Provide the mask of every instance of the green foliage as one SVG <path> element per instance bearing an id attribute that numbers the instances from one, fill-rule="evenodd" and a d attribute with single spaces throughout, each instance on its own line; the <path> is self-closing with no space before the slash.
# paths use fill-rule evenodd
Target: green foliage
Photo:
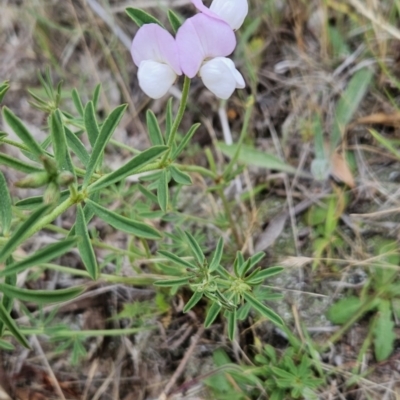
<path id="1" fill-rule="evenodd" d="M 314 363 L 307 353 L 300 354 L 290 347 L 279 358 L 274 348 L 270 345 L 266 345 L 262 353 L 256 356 L 256 360 L 262 367 L 259 377 L 264 380 L 265 387 L 270 399 L 277 400 L 283 400 L 289 397 L 295 399 L 318 399 L 317 389 L 324 384 L 324 380 L 318 376 L 314 366 Z"/>
<path id="2" fill-rule="evenodd" d="M 0 84 L 0 104 L 3 100 L 3 99 L 9 88 L 9 83 L 10 82 L 6 81 Z"/>
<path id="3" fill-rule="evenodd" d="M 144 24 L 155 23 L 163 27 L 163 26 L 160 21 L 148 13 L 140 9 L 135 8 L 131 7 L 126 7 L 125 11 L 130 18 L 140 27 L 144 25 Z"/>
<path id="4" fill-rule="evenodd" d="M 3 236 L 7 236 L 9 232 L 11 225 L 12 218 L 11 199 L 5 178 L 0 170 L 0 227 L 0 231 Z"/>
<path id="5" fill-rule="evenodd" d="M 182 24 L 183 23 L 180 17 L 175 13 L 171 10 L 168 10 L 168 18 L 171 26 L 174 32 L 176 33 Z"/>

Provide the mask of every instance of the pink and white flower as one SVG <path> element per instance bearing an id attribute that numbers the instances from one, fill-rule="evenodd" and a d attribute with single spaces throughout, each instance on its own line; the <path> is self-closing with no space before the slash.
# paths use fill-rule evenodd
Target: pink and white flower
<path id="1" fill-rule="evenodd" d="M 171 34 L 157 24 L 151 23 L 142 26 L 138 31 L 132 42 L 131 52 L 134 63 L 138 66 L 138 75 L 139 85 L 144 92 L 150 97 L 156 99 L 160 98 L 167 93 L 171 86 L 175 83 L 177 76 L 182 74 L 177 44 L 175 40 Z"/>
<path id="2" fill-rule="evenodd" d="M 236 88 L 245 88 L 245 83 L 243 77 L 235 67 L 233 62 L 225 57 L 232 53 L 236 45 L 236 40 L 234 32 L 228 24 L 220 19 L 214 18 L 204 13 L 200 13 L 185 21 L 178 31 L 176 37 L 176 41 L 180 58 L 180 65 L 183 73 L 192 79 L 198 73 L 206 87 L 218 97 L 225 99 L 229 98 Z"/>
<path id="3" fill-rule="evenodd" d="M 243 23 L 246 16 L 248 12 L 248 0 L 213 0 L 209 9 L 204 5 L 202 0 L 191 0 L 198 10 L 207 15 L 214 18 L 222 20 L 229 24 L 232 29 L 235 30 L 239 29 Z"/>

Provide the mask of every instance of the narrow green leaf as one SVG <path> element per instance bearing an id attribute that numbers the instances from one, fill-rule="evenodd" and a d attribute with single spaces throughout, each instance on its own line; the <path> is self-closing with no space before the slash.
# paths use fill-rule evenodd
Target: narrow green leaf
<path id="1" fill-rule="evenodd" d="M 99 275 L 99 268 L 96 259 L 95 255 L 89 235 L 87 225 L 83 211 L 82 206 L 78 203 L 77 210 L 77 214 L 75 226 L 76 231 L 76 235 L 78 238 L 78 248 L 83 262 L 88 272 L 92 279 L 96 280 Z"/>
<path id="2" fill-rule="evenodd" d="M 172 127 L 173 123 L 172 103 L 173 99 L 174 98 L 170 98 L 168 101 L 166 109 L 166 120 L 165 127 L 166 135 L 165 133 L 166 138 L 166 142 L 168 142 Z"/>
<path id="3" fill-rule="evenodd" d="M 114 183 L 119 181 L 137 172 L 141 168 L 153 160 L 158 157 L 169 148 L 166 146 L 154 146 L 136 156 L 124 165 L 118 169 L 107 175 L 106 175 L 88 187 L 88 191 L 91 192 L 102 189 L 109 186 Z"/>
<path id="4" fill-rule="evenodd" d="M 234 340 L 235 336 L 237 319 L 236 314 L 236 310 L 232 311 L 228 311 L 227 313 L 228 325 L 228 337 L 231 341 Z"/>
<path id="5" fill-rule="evenodd" d="M 149 110 L 148 109 L 146 115 L 147 127 L 151 144 L 154 145 L 164 145 L 164 141 L 162 135 L 157 119 L 153 111 Z"/>
<path id="6" fill-rule="evenodd" d="M 139 191 L 149 200 L 155 203 L 159 203 L 158 202 L 157 196 L 150 191 L 142 185 L 139 184 L 138 187 Z"/>
<path id="7" fill-rule="evenodd" d="M 70 164 L 67 160 L 68 155 L 67 152 L 67 146 L 64 128 L 60 111 L 57 109 L 51 113 L 50 118 L 50 128 L 52 144 L 54 153 L 54 157 L 59 170 L 61 171 L 70 169 L 66 167 Z"/>
<path id="8" fill-rule="evenodd" d="M 112 111 L 102 126 L 102 127 L 93 148 L 91 156 L 87 167 L 86 172 L 83 183 L 83 189 L 86 189 L 90 182 L 90 180 L 97 167 L 99 161 L 103 155 L 106 146 L 111 137 L 119 123 L 126 109 L 127 105 L 121 105 Z"/>
<path id="9" fill-rule="evenodd" d="M 369 131 L 376 141 L 388 150 L 396 157 L 400 160 L 400 153 L 394 144 L 383 136 L 373 129 L 369 129 Z"/>
<path id="10" fill-rule="evenodd" d="M 158 202 L 160 206 L 161 209 L 164 213 L 167 212 L 169 192 L 168 187 L 168 181 L 167 170 L 163 169 L 161 173 L 160 178 L 158 182 L 157 192 Z"/>
<path id="11" fill-rule="evenodd" d="M 208 328 L 214 322 L 222 308 L 222 306 L 216 302 L 213 302 L 211 306 L 208 310 L 204 324 L 205 327 Z"/>
<path id="12" fill-rule="evenodd" d="M 285 268 L 277 266 L 275 267 L 270 267 L 266 269 L 262 270 L 258 272 L 253 276 L 246 279 L 246 283 L 256 284 L 257 282 L 261 283 L 266 279 L 278 274 L 282 272 Z"/>
<path id="13" fill-rule="evenodd" d="M 181 171 L 179 168 L 173 165 L 169 165 L 169 170 L 171 173 L 172 178 L 179 184 L 186 185 L 191 185 L 192 183 L 191 177 L 186 173 Z"/>
<path id="14" fill-rule="evenodd" d="M 374 347 L 376 360 L 380 362 L 387 359 L 393 352 L 394 348 L 394 344 L 396 337 L 394 330 L 394 323 L 392 319 L 392 314 L 391 305 L 389 300 L 380 300 L 378 308 L 378 313 L 376 322 L 373 333 L 374 335 Z"/>
<path id="15" fill-rule="evenodd" d="M 73 299 L 82 293 L 85 290 L 81 287 L 77 287 L 65 289 L 55 290 L 32 290 L 24 289 L 9 285 L 0 283 L 0 292 L 2 292 L 8 296 L 22 301 L 33 302 L 39 304 L 43 304 L 63 302 Z"/>
<path id="16" fill-rule="evenodd" d="M 93 101 L 89 101 L 86 106 L 84 112 L 84 120 L 86 132 L 87 132 L 89 141 L 92 147 L 93 148 L 99 135 L 99 128 L 97 122 L 95 108 Z"/>
<path id="17" fill-rule="evenodd" d="M 76 238 L 69 238 L 53 244 L 51 244 L 39 250 L 32 255 L 27 257 L 21 261 L 15 262 L 7 266 L 4 270 L 0 271 L 0 277 L 9 275 L 16 274 L 29 268 L 35 266 L 45 263 L 57 258 L 66 253 L 76 244 Z"/>
<path id="18" fill-rule="evenodd" d="M 188 240 L 188 243 L 197 261 L 200 265 L 203 265 L 205 260 L 205 258 L 200 246 L 199 245 L 195 239 L 189 232 L 185 231 L 185 234 Z"/>
<path id="19" fill-rule="evenodd" d="M 7 350 L 11 351 L 15 349 L 15 347 L 10 343 L 3 340 L 0 340 L 0 349 Z"/>
<path id="20" fill-rule="evenodd" d="M 9 231 L 11 226 L 12 217 L 11 198 L 8 189 L 7 183 L 4 176 L 0 170 L 0 226 L 3 236 L 8 236 Z"/>
<path id="21" fill-rule="evenodd" d="M 87 225 L 88 225 L 94 216 L 95 215 L 92 208 L 91 209 L 88 205 L 84 205 L 83 209 L 84 217 L 85 220 Z M 89 199 L 97 203 L 99 201 L 100 197 L 100 193 L 98 192 L 96 193 L 89 195 Z M 77 223 L 75 223 L 70 230 L 67 236 L 67 238 L 75 236 L 76 224 Z"/>
<path id="22" fill-rule="evenodd" d="M 172 160 L 174 160 L 179 156 L 195 133 L 200 126 L 202 124 L 198 123 L 192 126 L 188 132 L 183 138 L 179 144 L 179 145 L 172 155 Z"/>
<path id="23" fill-rule="evenodd" d="M 204 293 L 197 291 L 195 292 L 194 292 L 192 296 L 187 303 L 183 309 L 183 313 L 186 313 L 191 309 L 202 299 Z"/>
<path id="24" fill-rule="evenodd" d="M 171 10 L 168 10 L 168 18 L 174 33 L 176 33 L 182 24 L 181 18 L 179 18 L 179 16 Z"/>
<path id="25" fill-rule="evenodd" d="M 196 269 L 196 266 L 192 264 L 187 261 L 182 259 L 178 256 L 174 254 L 167 251 L 160 250 L 157 252 L 171 261 L 177 264 L 190 269 Z"/>
<path id="26" fill-rule="evenodd" d="M 11 110 L 4 106 L 3 111 L 3 117 L 6 122 L 15 133 L 22 141 L 32 154 L 38 158 L 46 153 L 44 151 L 41 147 L 34 139 L 31 134 L 23 123 Z"/>
<path id="27" fill-rule="evenodd" d="M 189 281 L 189 277 L 184 277 L 186 278 L 180 278 L 167 280 L 157 281 L 154 282 L 154 285 L 164 287 L 176 286 L 180 286 L 188 283 Z"/>
<path id="28" fill-rule="evenodd" d="M 146 24 L 154 23 L 159 25 L 163 27 L 162 23 L 157 19 L 148 13 L 140 9 L 135 8 L 131 7 L 126 7 L 125 11 L 130 18 L 140 27 Z"/>
<path id="29" fill-rule="evenodd" d="M 84 113 L 84 110 L 81 99 L 77 90 L 74 88 L 71 93 L 72 99 L 76 109 L 81 117 L 83 117 Z"/>
<path id="30" fill-rule="evenodd" d="M 93 101 L 94 111 L 97 107 L 98 103 L 100 95 L 100 94 L 102 87 L 101 83 L 99 83 L 96 87 L 94 91 L 93 96 L 92 103 Z"/>
<path id="31" fill-rule="evenodd" d="M 223 253 L 224 243 L 223 238 L 221 237 L 218 242 L 217 246 L 212 259 L 209 266 L 209 270 L 210 272 L 214 272 L 217 269 L 220 264 L 222 257 Z"/>
<path id="32" fill-rule="evenodd" d="M 17 326 L 14 321 L 4 307 L 2 303 L 0 303 L 0 319 L 4 324 L 10 332 L 20 344 L 29 349 L 30 349 L 30 347 L 29 343 L 25 337 L 19 330 Z"/>
<path id="33" fill-rule="evenodd" d="M 255 254 L 249 259 L 251 259 L 250 268 L 254 267 L 257 264 L 266 256 L 265 252 L 259 252 Z"/>
<path id="34" fill-rule="evenodd" d="M 76 134 L 66 127 L 64 127 L 68 146 L 75 154 L 79 159 L 84 166 L 85 167 L 87 167 L 90 157 L 85 147 L 81 141 L 76 135 Z"/>
<path id="35" fill-rule="evenodd" d="M 43 205 L 43 196 L 32 196 L 34 197 L 27 198 L 19 201 L 15 204 L 18 208 L 23 209 L 29 210 L 38 208 L 36 207 L 42 205 Z M 61 202 L 65 200 L 69 197 L 70 193 L 69 189 L 67 189 L 60 192 L 60 199 L 59 201 Z"/>
<path id="36" fill-rule="evenodd" d="M 44 214 L 48 211 L 49 207 L 48 205 L 41 207 L 35 211 L 15 230 L 10 238 L 3 247 L 0 251 L 0 263 L 4 262 L 9 255 L 14 251 L 16 247 L 26 239 L 26 232 L 40 220 Z"/>
<path id="37" fill-rule="evenodd" d="M 331 140 L 331 151 L 335 150 L 339 143 L 347 125 L 352 119 L 362 100 L 367 92 L 368 88 L 371 84 L 374 73 L 373 69 L 363 68 L 355 73 L 349 82 L 340 99 L 336 107 L 335 114 L 335 120 L 332 131 L 330 136 Z"/>
<path id="38" fill-rule="evenodd" d="M 5 82 L 1 84 L 0 89 L 0 104 L 3 100 L 3 99 L 9 88 L 9 84 L 6 82 Z"/>
<path id="39" fill-rule="evenodd" d="M 18 160 L 15 158 L 2 153 L 0 153 L 0 165 L 4 165 L 13 169 L 26 173 L 32 173 L 44 171 L 42 169 L 22 161 Z"/>
<path id="40" fill-rule="evenodd" d="M 6 295 L 3 295 L 1 302 L 8 313 L 10 313 L 13 307 L 14 299 Z M 10 285 L 12 286 L 16 286 L 17 280 L 17 275 L 15 274 L 11 274 L 4 279 L 5 283 Z M 13 263 L 14 259 L 10 256 L 11 257 L 8 257 L 5 263 L 5 270 L 8 270 L 9 266 Z M 3 335 L 5 326 L 3 322 L 0 319 L 0 338 Z"/>
<path id="41" fill-rule="evenodd" d="M 263 168 L 291 173 L 296 173 L 297 169 L 286 163 L 282 161 L 276 156 L 263 151 L 258 150 L 251 146 L 241 144 L 238 160 L 245 165 L 250 165 Z M 229 157 L 233 157 L 237 151 L 238 145 L 236 144 L 228 145 L 222 142 L 218 142 L 217 146 L 225 155 Z"/>
<path id="42" fill-rule="evenodd" d="M 284 323 L 280 316 L 277 314 L 272 310 L 263 304 L 257 299 L 252 296 L 252 294 L 245 292 L 243 295 L 246 301 L 252 305 L 252 307 L 263 315 L 276 325 L 280 326 L 284 325 Z"/>
<path id="43" fill-rule="evenodd" d="M 144 223 L 127 218 L 120 215 L 101 206 L 95 202 L 88 199 L 85 201 L 88 205 L 98 217 L 118 230 L 143 238 L 156 240 L 162 237 L 160 233 L 154 228 Z"/>

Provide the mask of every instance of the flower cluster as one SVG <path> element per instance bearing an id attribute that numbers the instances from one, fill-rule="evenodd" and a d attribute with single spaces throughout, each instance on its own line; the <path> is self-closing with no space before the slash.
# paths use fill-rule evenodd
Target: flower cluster
<path id="1" fill-rule="evenodd" d="M 236 39 L 234 31 L 241 26 L 248 11 L 248 5 L 247 0 L 213 0 L 209 9 L 204 5 L 202 0 L 191 0 L 200 13 L 186 20 L 178 30 L 175 38 L 166 30 L 157 24 L 153 23 L 143 25 L 137 33 L 132 43 L 131 52 L 134 62 L 138 67 L 138 78 L 141 89 L 150 97 L 156 99 L 165 95 L 180 75 L 185 74 L 189 79 L 199 75 L 205 86 L 219 98 L 228 99 L 236 88 L 245 88 L 245 81 L 231 59 L 227 58 L 234 50 L 236 46 Z"/>

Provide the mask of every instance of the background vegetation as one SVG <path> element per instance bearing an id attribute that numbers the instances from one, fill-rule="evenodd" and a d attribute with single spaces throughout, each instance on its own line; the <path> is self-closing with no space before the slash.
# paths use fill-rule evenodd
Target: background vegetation
<path id="1" fill-rule="evenodd" d="M 219 102 L 197 79 L 193 80 L 188 108 L 177 135 L 180 141 L 194 123 L 202 123 L 178 160 L 193 182 L 189 187 L 182 181 L 170 185 L 168 210 L 158 205 L 157 188 L 149 182 L 139 185 L 132 176 L 101 191 L 101 203 L 106 209 L 143 220 L 166 236 L 161 243 L 139 239 L 95 217 L 89 225 L 88 243 L 93 246 L 101 274 L 96 281 L 76 249 L 55 254 L 54 258 L 21 268 L 14 286 L 22 290 L 8 293 L 11 278 L 0 263 L 2 301 L 31 347 L 29 351 L 7 335 L 0 340 L 0 398 L 33 399 L 292 399 L 398 399 L 398 351 L 400 295 L 398 240 L 400 160 L 399 142 L 400 48 L 400 0 L 250 0 L 250 13 L 239 33 L 234 59 L 248 86 L 226 102 Z M 95 116 L 102 123 L 122 102 L 128 105 L 103 157 L 105 171 L 117 170 L 136 154 L 150 147 L 146 109 L 150 108 L 165 127 L 168 96 L 152 101 L 140 91 L 128 47 L 137 29 L 124 10 L 128 6 L 146 9 L 168 26 L 167 9 L 172 9 L 183 18 L 195 12 L 188 0 L 165 1 L 33 0 L 28 2 L 2 0 L 0 16 L 0 81 L 9 80 L 10 87 L 1 102 L 23 121 L 37 141 L 43 142 L 49 134 L 47 116 L 39 100 L 48 97 L 42 81 L 63 82 L 59 106 L 79 122 L 81 106 L 92 100 L 97 104 Z M 185 232 L 190 232 L 210 261 L 222 236 L 225 243 L 222 261 L 230 272 L 244 261 L 262 251 L 266 256 L 256 264 L 262 267 L 281 266 L 284 271 L 259 285 L 257 295 L 286 322 L 281 329 L 256 308 L 241 313 L 235 330 L 219 315 L 207 329 L 203 327 L 211 303 L 204 297 L 188 313 L 183 313 L 192 291 L 152 285 L 156 281 L 179 274 L 168 254 L 172 253 L 189 262 L 193 259 Z M 13 200 L 13 226 L 22 226 L 16 237 L 28 228 L 23 224 L 33 203 L 21 201 L 43 195 L 43 189 L 21 188 L 21 179 L 26 176 L 26 147 L 18 148 L 11 115 L 4 110 L 0 128 L 0 167 Z M 74 224 L 76 212 L 73 207 L 13 252 L 19 262 L 64 237 Z M 22 289 L 45 290 L 81 288 L 86 291 L 60 292 L 61 305 L 37 305 Z M 175 98 L 182 94 L 179 84 L 170 95 Z M 171 110 L 176 114 L 178 102 L 174 99 Z M 46 189 L 47 197 L 56 193 Z"/>

